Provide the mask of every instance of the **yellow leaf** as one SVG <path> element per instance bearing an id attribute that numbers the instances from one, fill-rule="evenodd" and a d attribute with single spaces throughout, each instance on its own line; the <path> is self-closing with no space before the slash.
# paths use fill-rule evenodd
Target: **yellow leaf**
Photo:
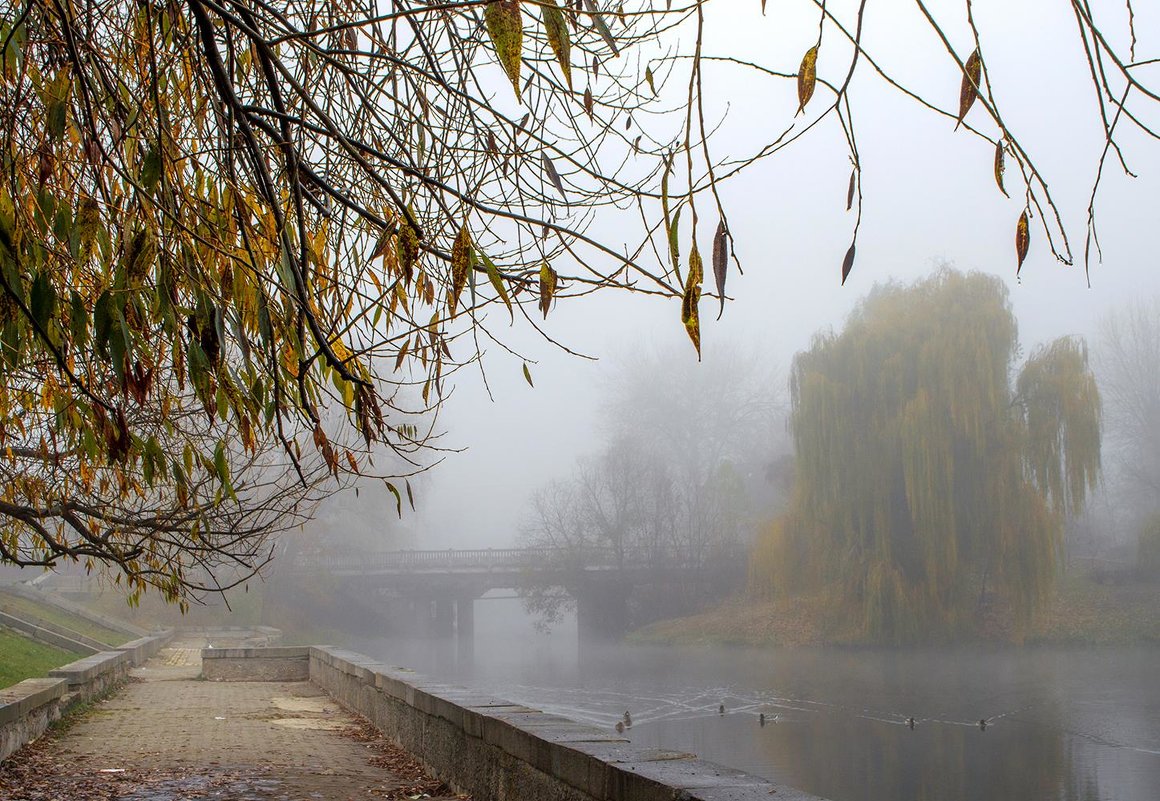
<path id="1" fill-rule="evenodd" d="M 1029 231 L 1028 214 L 1026 208 L 1018 219 L 1015 242 L 1017 257 L 1017 277 L 1028 252 L 1030 238 Z"/>
<path id="2" fill-rule="evenodd" d="M 80 202 L 76 220 L 78 233 L 80 241 L 81 259 L 87 259 L 92 252 L 100 224 L 100 209 L 96 200 L 87 196 Z"/>
<path id="3" fill-rule="evenodd" d="M 698 308 L 701 292 L 701 286 L 703 279 L 703 264 L 695 240 L 690 254 L 688 272 L 682 302 L 681 318 L 700 359 L 701 349 Z"/>
<path id="4" fill-rule="evenodd" d="M 413 269 L 418 260 L 420 244 L 416 230 L 410 225 L 405 220 L 397 237 L 396 250 L 397 260 L 405 282 L 409 285 L 413 276 Z"/>
<path id="5" fill-rule="evenodd" d="M 539 287 L 540 297 L 539 306 L 545 320 L 549 310 L 557 287 L 558 277 L 557 273 L 545 262 L 541 264 L 540 273 Z"/>
<path id="6" fill-rule="evenodd" d="M 819 48 L 815 45 L 808 50 L 802 60 L 798 76 L 798 91 L 799 105 L 798 114 L 802 113 L 813 95 L 816 82 L 816 62 Z"/>
<path id="7" fill-rule="evenodd" d="M 484 253 L 480 251 L 479 255 L 484 264 L 487 275 L 490 282 L 505 305 L 514 323 L 514 313 L 511 301 L 498 269 L 492 260 Z"/>
<path id="8" fill-rule="evenodd" d="M 569 89 L 572 90 L 572 84 L 570 58 L 570 36 L 563 12 L 554 0 L 542 0 L 543 23 L 548 42 L 559 63 Z"/>
<path id="9" fill-rule="evenodd" d="M 520 74 L 522 43 L 522 19 L 518 0 L 493 0 L 487 4 L 484 12 L 485 24 L 499 61 L 512 84 L 518 101 L 521 100 L 520 81 Z"/>
<path id="10" fill-rule="evenodd" d="M 452 279 L 448 302 L 451 316 L 455 316 L 461 294 L 467 283 L 471 261 L 472 239 L 465 222 L 459 232 L 454 242 L 451 257 Z"/>

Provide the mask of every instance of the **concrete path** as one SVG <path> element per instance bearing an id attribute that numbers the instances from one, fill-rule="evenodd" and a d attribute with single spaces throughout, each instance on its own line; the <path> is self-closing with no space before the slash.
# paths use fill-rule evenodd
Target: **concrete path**
<path id="1" fill-rule="evenodd" d="M 0 768 L 0 799 L 15 801 L 63 800 L 180 801 L 187 799 L 228 799 L 235 801 L 346 801 L 376 799 L 459 798 L 424 774 L 416 759 L 389 744 L 368 724 L 350 715 L 314 685 L 306 682 L 212 682 L 200 680 L 200 650 L 206 642 L 186 640 L 174 642 L 132 675 L 131 682 L 112 697 L 93 706 L 68 727 L 17 753 Z"/>

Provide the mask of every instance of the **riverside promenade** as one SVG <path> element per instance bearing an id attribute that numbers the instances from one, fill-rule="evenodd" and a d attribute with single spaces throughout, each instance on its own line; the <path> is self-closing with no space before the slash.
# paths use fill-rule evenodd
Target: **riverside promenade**
<path id="1" fill-rule="evenodd" d="M 143 665 L 130 670 L 130 680 L 108 698 L 96 700 L 36 742 L 0 763 L 0 799 L 11 801 L 183 801 L 187 799 L 229 799 L 233 801 L 346 801 L 356 799 L 467 799 L 426 774 L 415 758 L 386 741 L 376 729 L 343 709 L 316 685 L 306 681 L 254 681 L 214 682 L 201 680 L 201 649 L 209 644 L 202 636 L 181 635 Z"/>
<path id="2" fill-rule="evenodd" d="M 12 754 L 0 764 L 0 801 L 185 801 L 189 799 L 228 799 L 232 801 L 352 801 L 356 799 L 475 799 L 481 801 L 729 801 L 823 801 L 814 796 L 680 751 L 634 745 L 629 737 L 463 687 L 447 684 L 332 646 L 275 646 L 238 633 L 202 651 L 206 638 L 166 631 L 93 655 L 0 691 L 0 753 Z M 72 713 L 32 745 L 18 749 L 70 709 Z"/>

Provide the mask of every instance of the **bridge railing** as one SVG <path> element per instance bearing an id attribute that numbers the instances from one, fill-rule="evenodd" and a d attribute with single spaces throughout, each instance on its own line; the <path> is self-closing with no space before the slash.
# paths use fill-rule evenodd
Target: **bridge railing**
<path id="1" fill-rule="evenodd" d="M 619 549 L 604 547 L 590 547 L 579 549 L 540 547 L 485 549 L 407 550 L 371 553 L 354 556 L 331 555 L 311 557 L 298 557 L 295 561 L 296 567 L 320 569 L 333 572 L 392 572 L 512 570 L 565 569 L 569 568 L 589 570 L 626 568 L 693 568 L 719 558 L 744 559 L 744 550 L 739 546 L 725 551 L 715 551 L 708 557 L 704 554 L 693 555 L 639 548 Z"/>

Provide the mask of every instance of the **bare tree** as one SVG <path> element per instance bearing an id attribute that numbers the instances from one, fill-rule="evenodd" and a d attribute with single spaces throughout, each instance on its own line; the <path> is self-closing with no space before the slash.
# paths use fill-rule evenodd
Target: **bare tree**
<path id="1" fill-rule="evenodd" d="M 1135 517 L 1160 512 L 1160 297 L 1147 300 L 1137 300 L 1103 319 L 1095 360 L 1104 409 L 1106 451 L 1109 455 L 1108 482 L 1113 492 Z"/>

